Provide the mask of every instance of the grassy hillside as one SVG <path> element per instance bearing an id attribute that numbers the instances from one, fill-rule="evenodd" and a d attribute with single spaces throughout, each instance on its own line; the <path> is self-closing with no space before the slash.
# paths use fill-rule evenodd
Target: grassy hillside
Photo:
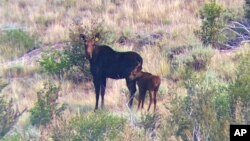
<path id="1" fill-rule="evenodd" d="M 7 102 L 12 98 L 15 111 L 17 106 L 20 111 L 27 109 L 6 135 L 0 139 L 5 141 L 40 140 L 97 140 L 190 140 L 199 137 L 204 141 L 208 136 L 214 140 L 227 140 L 229 132 L 229 123 L 249 123 L 246 102 L 242 100 L 249 95 L 246 87 L 242 92 L 241 85 L 249 86 L 249 78 L 240 78 L 241 74 L 248 75 L 248 63 L 249 45 L 246 43 L 235 49 L 221 51 L 212 46 L 205 47 L 195 33 L 202 25 L 200 11 L 208 1 L 204 0 L 138 0 L 134 1 L 126 0 L 42 0 L 38 1 L 28 0 L 2 0 L 0 6 L 0 98 Z M 105 100 L 105 111 L 98 113 L 93 113 L 95 101 L 94 87 L 91 81 L 87 80 L 87 74 L 77 72 L 50 74 L 43 69 L 39 62 L 43 59 L 42 55 L 51 53 L 55 50 L 60 50 L 68 49 L 72 42 L 72 33 L 78 33 L 79 26 L 85 31 L 90 31 L 93 21 L 101 23 L 102 27 L 107 33 L 104 43 L 119 51 L 137 51 L 144 59 L 143 70 L 161 76 L 162 82 L 158 95 L 157 111 L 155 115 L 151 112 L 137 111 L 137 99 L 134 103 L 134 110 L 130 111 L 127 106 L 129 94 L 124 80 L 116 80 L 108 79 Z M 49 95 L 58 95 L 56 105 L 58 109 L 64 102 L 66 106 L 60 116 L 54 116 L 56 110 L 52 112 L 54 117 L 50 123 L 45 125 L 39 125 L 33 124 L 31 119 L 36 117 L 32 116 L 34 109 L 38 102 L 39 92 L 45 95 L 46 91 L 44 85 L 48 82 L 60 87 L 58 92 L 48 90 Z M 222 6 L 223 10 L 230 10 L 237 14 L 234 18 L 242 18 L 244 4 L 244 0 L 217 0 L 217 4 Z M 83 80 L 75 80 L 80 76 Z M 146 107 L 149 102 L 146 98 Z M 119 129 L 119 133 L 113 129 Z M 242 93 L 246 92 L 246 96 Z"/>

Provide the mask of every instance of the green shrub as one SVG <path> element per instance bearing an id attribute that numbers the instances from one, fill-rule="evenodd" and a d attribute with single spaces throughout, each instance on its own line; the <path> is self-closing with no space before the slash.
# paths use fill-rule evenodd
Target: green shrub
<path id="1" fill-rule="evenodd" d="M 31 121 L 32 125 L 36 125 L 38 126 L 42 125 L 46 125 L 51 122 L 52 119 L 56 116 L 60 116 L 64 109 L 65 109 L 65 105 L 58 106 L 59 104 L 57 101 L 59 93 L 59 87 L 58 87 L 53 84 L 49 82 L 44 84 L 44 89 L 40 90 L 37 94 L 38 101 L 35 103 L 35 107 L 34 107 L 30 110 L 31 114 Z"/>
<path id="2" fill-rule="evenodd" d="M 245 8 L 244 6 L 245 13 L 245 17 L 249 22 L 250 18 L 250 0 L 245 0 Z"/>
<path id="3" fill-rule="evenodd" d="M 71 76 L 76 75 L 81 76 L 86 79 L 90 79 L 91 78 L 89 62 L 86 57 L 85 53 L 85 49 L 84 48 L 78 40 L 76 41 L 72 41 L 69 47 L 64 52 L 65 55 L 68 56 L 70 65 L 70 70 L 69 68 L 68 74 Z M 75 40 L 77 39 L 73 39 L 71 40 Z"/>
<path id="4" fill-rule="evenodd" d="M 85 115 L 77 116 L 71 119 L 70 122 L 60 131 L 66 131 L 64 135 L 64 133 L 57 132 L 57 128 L 54 129 L 53 134 L 53 139 L 58 141 L 64 139 L 62 140 L 68 139 L 73 141 L 92 140 L 104 141 L 105 140 L 114 140 L 121 135 L 122 132 L 124 128 L 126 121 L 125 119 L 108 113 L 89 113 L 91 114 Z"/>
<path id="5" fill-rule="evenodd" d="M 36 47 L 36 40 L 31 36 L 27 33 L 21 30 L 17 29 L 12 29 L 0 33 L 0 54 L 4 56 L 4 57 L 8 59 L 12 59 L 16 57 L 19 57 Z"/>
<path id="6" fill-rule="evenodd" d="M 187 60 L 186 64 L 194 70 L 197 71 L 206 69 L 208 64 L 209 64 L 212 57 L 214 53 L 212 49 L 211 48 L 203 49 L 203 48 L 199 46 L 199 47 L 194 48 L 191 53 L 192 59 L 193 60 Z"/>
<path id="7" fill-rule="evenodd" d="M 248 52 L 246 53 L 241 55 L 239 59 L 239 64 L 237 68 L 236 75 L 236 79 L 232 86 L 232 95 L 233 95 L 235 99 L 240 98 L 244 103 L 248 103 L 250 100 L 250 82 L 249 84 L 250 76 L 250 52 Z"/>
<path id="8" fill-rule="evenodd" d="M 75 137 L 74 140 L 84 139 L 88 140 L 103 140 L 106 138 L 113 140 L 114 139 L 120 134 L 124 127 L 125 122 L 126 121 L 122 118 L 114 116 L 107 114 L 102 113 L 100 114 L 96 114 L 88 115 L 88 117 L 77 117 L 72 120 L 71 125 L 77 129 L 81 129 L 77 131 L 79 132 L 78 133 Z"/>
<path id="9" fill-rule="evenodd" d="M 202 23 L 201 30 L 197 31 L 196 30 L 196 35 L 200 38 L 203 44 L 206 45 L 212 44 L 212 45 L 218 41 L 220 37 L 220 30 L 223 26 L 220 19 L 222 14 L 223 10 L 222 6 L 218 5 L 215 0 L 211 0 L 210 3 L 206 4 L 205 5 L 200 12 L 201 20 L 202 18 Z"/>
<path id="10" fill-rule="evenodd" d="M 144 128 L 144 133 L 145 137 L 150 135 L 150 132 L 151 134 L 154 130 L 155 129 L 157 128 L 157 123 L 158 123 L 160 119 L 160 115 L 156 113 L 150 114 L 152 113 L 145 113 L 145 114 L 143 113 L 141 117 L 140 125 L 142 125 L 143 130 Z"/>
<path id="11" fill-rule="evenodd" d="M 246 53 L 240 55 L 239 58 L 239 65 L 237 66 L 236 77 L 235 81 L 231 84 L 230 89 L 230 96 L 233 105 L 232 106 L 232 110 L 233 114 L 238 114 L 236 113 L 235 112 L 237 107 L 237 103 L 239 102 L 242 103 L 242 111 L 239 112 L 243 115 L 244 115 L 244 122 L 249 123 L 250 123 L 250 115 L 248 111 L 250 110 L 249 108 L 250 102 L 250 61 L 250 52 L 246 52 Z"/>
<path id="12" fill-rule="evenodd" d="M 7 136 L 6 135 L 3 139 L 3 141 L 23 141 L 24 139 L 20 133 L 14 133 L 14 134 Z"/>
<path id="13" fill-rule="evenodd" d="M 175 131 L 175 135 L 180 136 L 184 140 L 188 140 L 192 139 L 197 140 L 222 140 L 228 140 L 228 129 L 224 125 L 230 121 L 230 102 L 228 92 L 228 86 L 226 83 L 219 79 L 217 75 L 212 71 L 208 71 L 203 73 L 197 74 L 198 73 L 191 74 L 190 78 L 186 81 L 185 85 L 189 94 L 185 98 L 178 97 L 173 101 L 171 111 L 173 115 L 170 119 L 170 123 Z M 222 133 L 221 131 L 226 131 Z"/>
<path id="14" fill-rule="evenodd" d="M 52 74 L 61 74 L 70 68 L 70 58 L 66 55 L 61 52 L 57 51 L 55 51 L 51 54 L 45 54 L 43 55 L 41 61 L 40 59 L 40 64 L 45 71 Z"/>
<path id="15" fill-rule="evenodd" d="M 56 51 L 50 54 L 45 54 L 43 55 L 41 61 L 40 59 L 40 64 L 45 71 L 51 74 L 62 75 L 66 74 L 66 77 L 73 80 L 78 82 L 78 78 L 83 78 L 90 79 L 91 75 L 90 74 L 89 63 L 87 59 L 86 60 L 85 50 L 82 44 L 79 40 L 79 31 L 77 31 L 81 29 L 74 29 L 70 30 L 70 42 L 68 47 L 63 51 L 62 52 Z"/>
<path id="16" fill-rule="evenodd" d="M 209 64 L 211 59 L 214 54 L 214 52 L 212 48 L 208 47 L 209 48 L 204 48 L 201 46 L 196 46 L 198 47 L 193 47 L 186 50 L 185 51 L 181 51 L 180 54 L 172 54 L 171 67 L 171 72 L 172 72 L 170 77 L 175 80 L 184 80 L 188 78 L 185 78 L 190 76 L 190 75 L 193 71 L 197 72 L 206 70 L 208 65 Z"/>
<path id="17" fill-rule="evenodd" d="M 215 107 L 217 115 L 217 119 L 221 121 L 224 120 L 229 120 L 232 116 L 232 114 L 230 109 L 231 107 L 230 98 L 229 94 L 225 93 L 221 93 L 215 96 Z"/>

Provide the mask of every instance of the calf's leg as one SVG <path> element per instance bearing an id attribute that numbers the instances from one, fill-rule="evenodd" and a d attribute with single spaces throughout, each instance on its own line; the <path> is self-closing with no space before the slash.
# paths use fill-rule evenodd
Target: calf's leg
<path id="1" fill-rule="evenodd" d="M 141 87 L 139 87 L 139 96 L 138 109 L 136 110 L 139 110 L 141 105 L 142 105 L 143 98 L 144 92 L 143 88 Z"/>
<path id="2" fill-rule="evenodd" d="M 148 110 L 149 112 L 152 102 L 152 91 L 149 91 L 149 97 L 150 97 Z"/>
<path id="3" fill-rule="evenodd" d="M 142 105 L 141 107 L 143 110 L 144 106 L 144 103 L 146 95 L 147 90 L 144 88 L 142 90 L 141 97 L 142 101 Z"/>

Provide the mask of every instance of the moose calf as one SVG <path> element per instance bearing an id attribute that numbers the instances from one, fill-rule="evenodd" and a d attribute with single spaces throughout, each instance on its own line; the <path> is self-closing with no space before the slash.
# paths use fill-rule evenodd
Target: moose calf
<path id="1" fill-rule="evenodd" d="M 138 109 L 140 108 L 140 104 L 142 109 L 143 109 L 145 97 L 146 97 L 146 92 L 149 91 L 150 100 L 149 103 L 150 101 L 148 108 L 148 112 L 150 108 L 153 100 L 154 100 L 154 112 L 156 108 L 156 95 L 158 91 L 160 86 L 161 80 L 159 76 L 153 75 L 151 73 L 140 71 L 134 71 L 132 72 L 131 73 L 130 78 L 137 81 L 137 84 L 139 88 L 139 96 Z M 155 95 L 153 96 L 152 97 L 152 92 Z"/>

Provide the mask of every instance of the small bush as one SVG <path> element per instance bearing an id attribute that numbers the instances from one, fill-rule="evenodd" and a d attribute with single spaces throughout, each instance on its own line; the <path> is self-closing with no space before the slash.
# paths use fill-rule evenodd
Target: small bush
<path id="1" fill-rule="evenodd" d="M 210 63 L 211 57 L 212 57 L 214 53 L 212 49 L 210 48 L 204 49 L 200 47 L 196 47 L 198 48 L 194 48 L 191 53 L 192 57 L 192 61 L 190 60 L 192 62 L 187 61 L 187 63 L 190 67 L 196 71 L 198 71 L 206 69 L 207 65 Z"/>
<path id="2" fill-rule="evenodd" d="M 70 65 L 70 60 L 68 56 L 60 52 L 56 51 L 54 52 L 53 53 L 48 55 L 46 54 L 43 55 L 41 61 L 40 59 L 40 64 L 45 71 L 51 74 L 64 74 L 62 73 L 69 69 L 71 64 Z"/>
<path id="3" fill-rule="evenodd" d="M 238 111 L 243 115 L 244 115 L 244 121 L 242 122 L 250 123 L 250 115 L 248 111 L 250 110 L 249 108 L 250 102 L 250 61 L 250 52 L 246 52 L 246 53 L 240 55 L 239 58 L 239 65 L 237 66 L 236 77 L 235 81 L 231 84 L 230 89 L 230 98 L 232 102 L 232 111 L 234 115 L 238 113 L 236 113 L 237 104 L 238 102 L 242 103 L 242 111 Z M 234 120 L 236 120 L 235 118 Z"/>
<path id="4" fill-rule="evenodd" d="M 240 98 L 245 103 L 249 102 L 250 100 L 250 82 L 249 84 L 250 78 L 250 52 L 246 52 L 248 53 L 242 54 L 240 57 L 239 64 L 237 68 L 236 75 L 236 79 L 232 86 L 232 94 L 233 94 L 235 99 Z"/>
<path id="5" fill-rule="evenodd" d="M 114 140 L 121 135 L 122 132 L 124 128 L 126 121 L 125 119 L 117 116 L 112 115 L 108 113 L 93 113 L 83 116 L 83 115 L 72 118 L 68 124 L 60 131 L 65 131 L 65 134 L 64 134 L 57 132 L 57 128 L 54 129 L 53 134 L 53 139 L 58 141 L 63 139 L 69 139 L 73 141 L 90 140 L 96 140 L 100 141 L 109 140 Z"/>
<path id="6" fill-rule="evenodd" d="M 144 130 L 144 136 L 147 137 L 152 138 L 156 137 L 151 135 L 154 134 L 155 134 L 155 130 L 158 128 L 160 117 L 160 115 L 156 113 L 150 114 L 152 113 L 145 113 L 147 114 L 142 114 L 140 124 Z"/>
<path id="7" fill-rule="evenodd" d="M 198 47 L 193 47 L 181 52 L 176 54 L 172 54 L 171 66 L 171 70 L 172 72 L 170 77 L 175 80 L 185 80 L 187 76 L 188 78 L 192 72 L 195 71 L 197 72 L 206 70 L 208 65 L 209 64 L 211 59 L 214 54 L 214 53 L 213 49 L 209 48 L 204 48 L 201 46 L 196 46 Z"/>
<path id="8" fill-rule="evenodd" d="M 83 78 L 87 79 L 87 80 L 91 78 L 89 62 L 86 57 L 85 53 L 85 49 L 84 48 L 79 41 L 80 40 L 75 39 L 76 37 L 73 38 L 71 43 L 69 47 L 64 52 L 65 55 L 69 58 L 70 68 L 68 72 L 67 72 L 69 76 L 73 76 L 77 74 Z"/>
<path id="9" fill-rule="evenodd" d="M 62 106 L 58 106 L 59 104 L 57 101 L 59 93 L 60 88 L 56 86 L 51 83 L 45 83 L 44 85 L 44 89 L 37 92 L 37 96 L 38 100 L 33 108 L 30 110 L 31 114 L 31 121 L 32 125 L 36 125 L 38 126 L 42 125 L 46 125 L 51 122 L 52 119 L 56 116 L 60 116 L 60 115 L 63 111 L 65 109 L 65 105 L 63 104 Z"/>
<path id="10" fill-rule="evenodd" d="M 220 37 L 219 35 L 220 30 L 223 26 L 220 19 L 222 14 L 223 10 L 222 6 L 218 5 L 215 0 L 211 0 L 210 3 L 206 4 L 205 5 L 200 12 L 201 20 L 202 18 L 202 23 L 201 30 L 197 31 L 195 31 L 196 34 L 201 40 L 204 45 L 208 45 L 212 44 L 212 45 L 218 41 Z"/>

